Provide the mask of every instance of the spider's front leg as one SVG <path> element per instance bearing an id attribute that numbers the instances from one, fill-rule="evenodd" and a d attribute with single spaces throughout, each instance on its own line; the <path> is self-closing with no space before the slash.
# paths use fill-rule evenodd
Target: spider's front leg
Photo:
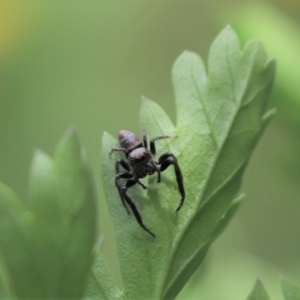
<path id="1" fill-rule="evenodd" d="M 178 189 L 181 195 L 181 200 L 179 205 L 176 210 L 177 212 L 181 208 L 184 202 L 185 198 L 185 192 L 183 180 L 183 176 L 181 170 L 177 161 L 177 159 L 173 153 L 167 152 L 169 153 L 162 154 L 159 158 L 158 163 L 160 166 L 161 173 L 162 172 L 167 169 L 170 165 L 174 165 L 174 168 Z"/>
<path id="2" fill-rule="evenodd" d="M 115 176 L 115 184 L 118 190 L 120 198 L 121 198 L 122 203 L 126 210 L 129 215 L 130 213 L 126 205 L 126 203 L 123 195 L 122 192 L 121 188 L 122 184 L 120 180 L 121 179 L 128 179 L 133 177 L 133 175 L 129 172 L 118 172 Z M 117 161 L 116 165 L 118 163 Z"/>
<path id="3" fill-rule="evenodd" d="M 132 200 L 127 194 L 127 189 L 131 187 L 137 183 L 138 181 L 131 179 L 124 181 L 120 188 L 120 194 L 122 199 L 123 196 L 123 198 L 130 207 L 137 221 L 141 227 L 151 235 L 155 238 L 155 234 L 150 231 L 144 224 L 141 216 L 136 206 Z"/>
<path id="4" fill-rule="evenodd" d="M 151 153 L 153 156 L 154 158 L 156 154 L 156 150 L 155 141 L 168 138 L 170 138 L 173 136 L 162 135 L 164 136 L 159 136 L 155 137 L 150 140 L 150 149 Z"/>

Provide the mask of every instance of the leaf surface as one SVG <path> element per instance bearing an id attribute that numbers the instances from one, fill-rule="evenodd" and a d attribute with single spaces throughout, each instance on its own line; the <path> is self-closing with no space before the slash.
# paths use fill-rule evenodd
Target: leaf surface
<path id="1" fill-rule="evenodd" d="M 290 282 L 283 278 L 281 282 L 282 289 L 284 297 L 285 300 L 300 300 L 300 287 L 292 284 Z"/>
<path id="2" fill-rule="evenodd" d="M 104 258 L 100 250 L 98 250 L 96 254 L 94 264 L 93 262 L 93 267 L 89 276 L 84 299 L 89 300 L 97 299 L 98 300 L 123 299 L 121 294 L 115 283 L 110 271 Z"/>
<path id="3" fill-rule="evenodd" d="M 249 42 L 242 51 L 237 37 L 229 25 L 221 33 L 214 42 L 209 53 L 208 72 L 199 56 L 190 52 L 184 52 L 177 60 L 173 68 L 173 80 L 175 92 L 177 117 L 174 126 L 164 110 L 151 100 L 143 98 L 139 121 L 146 127 L 149 138 L 161 135 L 170 135 L 174 138 L 157 141 L 157 159 L 163 152 L 173 152 L 177 157 L 183 174 L 186 193 L 186 200 L 180 211 L 174 212 L 180 200 L 173 167 L 168 168 L 162 175 L 162 183 L 156 184 L 156 174 L 149 177 L 149 185 L 146 193 L 137 185 L 128 190 L 128 195 L 133 199 L 147 227 L 157 235 L 155 239 L 139 226 L 132 213 L 128 215 L 122 204 L 114 183 L 114 163 L 116 159 L 125 157 L 119 154 L 114 154 L 109 158 L 108 154 L 111 148 L 118 146 L 117 140 L 106 132 L 103 137 L 102 173 L 106 198 L 115 228 L 121 269 L 124 286 L 124 299 L 140 299 L 142 295 L 148 299 L 174 299 L 178 293 L 202 261 L 210 245 L 223 230 L 241 202 L 241 197 L 237 194 L 241 184 L 242 175 L 255 145 L 273 112 L 266 112 L 267 100 L 274 79 L 275 67 L 274 61 L 268 62 L 264 49 L 259 42 Z"/>

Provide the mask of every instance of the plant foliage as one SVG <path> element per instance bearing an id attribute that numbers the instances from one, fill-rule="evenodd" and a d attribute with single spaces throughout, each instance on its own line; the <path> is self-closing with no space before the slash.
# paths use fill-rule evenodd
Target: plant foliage
<path id="1" fill-rule="evenodd" d="M 285 300 L 300 300 L 300 288 L 297 286 L 292 284 L 286 280 L 287 279 L 282 278 L 281 283 L 282 290 L 284 297 Z M 250 294 L 247 299 L 248 300 L 270 300 L 270 299 L 262 283 L 259 279 L 257 279 L 253 288 Z"/>
<path id="2" fill-rule="evenodd" d="M 290 283 L 290 282 L 283 278 L 281 282 L 282 289 L 284 297 L 285 300 L 300 300 L 300 288 L 297 286 Z"/>
<path id="3" fill-rule="evenodd" d="M 30 299 L 77 299 L 82 296 L 86 279 L 92 263 L 92 249 L 94 242 L 96 230 L 96 200 L 92 178 L 86 160 L 85 154 L 80 145 L 73 128 L 64 135 L 55 151 L 54 160 L 40 150 L 35 152 L 30 175 L 30 185 L 29 210 L 25 209 L 22 203 L 12 191 L 4 185 L 0 183 L 0 226 L 1 230 L 0 239 L 1 258 L 3 262 L 2 268 L 6 276 L 2 278 L 2 284 L 0 296 L 6 299 L 12 297 Z"/>
<path id="4" fill-rule="evenodd" d="M 141 124 L 146 127 L 149 137 L 167 134 L 177 137 L 167 141 L 158 141 L 159 146 L 158 154 L 168 151 L 173 152 L 177 157 L 184 176 L 186 193 L 186 200 L 180 212 L 174 212 L 180 199 L 174 174 L 171 168 L 162 174 L 162 182 L 157 185 L 155 176 L 149 177 L 149 186 L 145 194 L 138 185 L 132 188 L 128 192 L 137 205 L 146 225 L 157 235 L 155 239 L 140 228 L 132 214 L 128 215 L 123 207 L 114 183 L 114 162 L 119 155 L 115 154 L 109 159 L 108 154 L 111 148 L 117 146 L 117 140 L 105 132 L 103 139 L 102 166 L 103 185 L 115 230 L 124 290 L 120 293 L 112 281 L 101 281 L 100 277 L 95 279 L 94 283 L 103 299 L 111 299 L 99 291 L 109 288 L 118 299 L 174 299 L 193 273 L 202 262 L 210 245 L 223 230 L 241 202 L 242 196 L 238 194 L 243 172 L 255 145 L 274 111 L 267 111 L 267 101 L 275 74 L 275 62 L 268 60 L 263 46 L 257 41 L 249 42 L 242 51 L 235 33 L 229 25 L 220 34 L 213 43 L 209 53 L 207 72 L 201 59 L 197 54 L 186 51 L 176 61 L 173 68 L 173 79 L 176 102 L 176 125 L 174 125 L 163 109 L 151 100 L 143 98 L 140 116 Z"/>
<path id="5" fill-rule="evenodd" d="M 259 279 L 257 279 L 253 288 L 250 294 L 247 298 L 247 300 L 270 300 L 270 299 L 262 283 Z"/>
<path id="6" fill-rule="evenodd" d="M 162 182 L 157 185 L 155 176 L 150 177 L 146 193 L 137 185 L 128 191 L 139 209 L 146 225 L 157 235 L 155 239 L 140 228 L 132 214 L 128 215 L 123 207 L 114 183 L 115 170 L 114 161 L 118 155 L 108 156 L 111 148 L 117 145 L 116 139 L 105 132 L 103 139 L 102 164 L 103 186 L 115 229 L 124 290 L 119 291 L 100 250 L 95 251 L 95 259 L 92 267 L 92 249 L 94 244 L 96 228 L 96 200 L 93 183 L 84 152 L 73 129 L 69 130 L 59 143 L 53 159 L 39 150 L 35 154 L 30 174 L 29 209 L 25 208 L 15 194 L 6 185 L 0 184 L 0 298 L 53 299 L 79 299 L 84 295 L 85 299 L 174 299 L 203 260 L 211 244 L 224 229 L 241 203 L 243 195 L 238 194 L 243 172 L 255 145 L 273 112 L 266 109 L 268 96 L 274 79 L 275 61 L 268 61 L 263 46 L 257 42 L 249 42 L 242 51 L 237 36 L 228 25 L 214 41 L 210 51 L 207 72 L 198 54 L 185 51 L 175 62 L 173 73 L 177 112 L 176 125 L 174 125 L 162 108 L 149 99 L 143 98 L 140 116 L 141 122 L 147 129 L 150 137 L 167 134 L 176 137 L 167 141 L 158 141 L 158 153 L 169 151 L 176 154 L 184 176 L 186 193 L 186 201 L 179 212 L 175 212 L 180 200 L 174 173 L 171 168 L 162 174 Z M 298 289 L 282 282 L 285 299 L 294 299 L 289 295 L 297 296 Z M 269 299 L 255 296 L 263 293 L 262 285 L 258 281 L 249 299 Z"/>

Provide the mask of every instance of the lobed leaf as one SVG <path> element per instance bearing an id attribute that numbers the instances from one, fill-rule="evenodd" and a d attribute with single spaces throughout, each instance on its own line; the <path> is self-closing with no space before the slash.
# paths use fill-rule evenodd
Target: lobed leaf
<path id="1" fill-rule="evenodd" d="M 180 290 L 203 260 L 210 245 L 223 230 L 241 202 L 241 196 L 237 196 L 241 183 L 242 175 L 255 145 L 274 111 L 266 112 L 267 100 L 274 79 L 275 67 L 274 61 L 267 62 L 266 54 L 261 44 L 257 42 L 249 42 L 242 51 L 237 37 L 229 25 L 221 33 L 214 42 L 209 53 L 208 75 L 199 56 L 186 50 L 176 61 L 173 70 L 173 79 L 175 91 L 177 112 L 176 126 L 174 126 L 165 112 L 155 103 L 149 99 L 143 98 L 139 121 L 146 127 L 149 137 L 161 135 L 170 135 L 176 137 L 168 140 L 157 141 L 158 155 L 170 151 L 176 155 L 183 173 L 186 192 L 186 201 L 179 212 L 174 212 L 180 200 L 174 172 L 171 167 L 162 173 L 162 182 L 157 185 L 155 175 L 149 178 L 149 185 L 146 193 L 138 186 L 129 189 L 128 193 L 137 206 L 146 225 L 157 235 L 155 239 L 139 227 L 132 213 L 128 215 L 122 204 L 114 183 L 114 161 L 123 155 L 115 154 L 109 158 L 108 154 L 111 148 L 118 146 L 116 139 L 105 132 L 103 138 L 102 167 L 103 184 L 107 202 L 110 210 L 115 229 L 121 270 L 124 286 L 123 299 L 140 299 L 141 295 L 150 299 L 174 299 Z"/>

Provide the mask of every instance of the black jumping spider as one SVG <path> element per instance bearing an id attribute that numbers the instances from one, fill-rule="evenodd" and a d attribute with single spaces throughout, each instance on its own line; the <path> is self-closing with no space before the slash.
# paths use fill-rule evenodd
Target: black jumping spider
<path id="1" fill-rule="evenodd" d="M 162 154 L 156 162 L 155 158 L 156 152 L 155 141 L 166 138 L 170 138 L 170 136 L 159 136 L 155 137 L 150 140 L 150 151 L 148 148 L 147 138 L 145 129 L 143 129 L 143 142 L 135 133 L 125 130 L 121 130 L 119 133 L 119 138 L 120 148 L 112 148 L 110 153 L 117 151 L 124 152 L 128 162 L 122 159 L 118 159 L 116 162 L 115 167 L 116 172 L 115 181 L 116 186 L 123 204 L 128 214 L 130 213 L 127 206 L 129 205 L 137 221 L 142 228 L 150 234 L 155 237 L 155 234 L 150 231 L 144 224 L 141 216 L 136 206 L 127 193 L 127 189 L 131 187 L 137 183 L 142 186 L 143 190 L 147 188 L 139 179 L 157 172 L 158 176 L 157 182 L 161 182 L 161 172 L 167 169 L 170 165 L 174 165 L 174 169 L 178 187 L 178 189 L 181 195 L 181 200 L 179 205 L 176 210 L 177 212 L 182 207 L 185 197 L 185 192 L 182 173 L 177 161 L 175 155 L 169 152 Z M 120 164 L 126 171 L 119 171 Z M 123 182 L 119 179 L 128 179 Z"/>

